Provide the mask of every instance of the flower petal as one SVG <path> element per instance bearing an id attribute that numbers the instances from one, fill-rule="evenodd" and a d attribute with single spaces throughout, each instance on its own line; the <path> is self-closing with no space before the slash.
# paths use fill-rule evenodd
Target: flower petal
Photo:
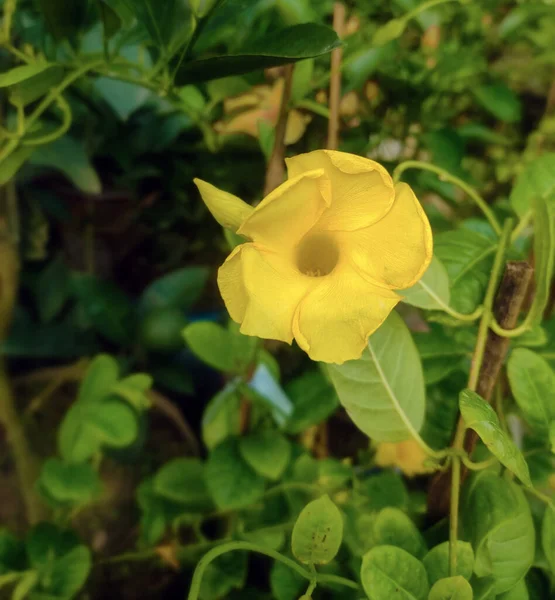
<path id="1" fill-rule="evenodd" d="M 246 247 L 252 244 L 241 244 L 235 248 L 218 271 L 218 285 L 223 299 L 227 309 L 232 319 L 238 323 L 242 322 L 246 312 L 248 304 L 248 295 L 243 281 L 242 262 L 242 255 Z"/>
<path id="2" fill-rule="evenodd" d="M 383 219 L 370 227 L 357 231 L 339 234 L 339 242 L 349 254 L 355 266 L 376 283 L 394 289 L 403 289 L 414 285 L 420 278 L 428 267 L 432 258 L 433 244 L 431 229 L 426 215 L 409 185 L 400 183 L 395 186 L 396 195 L 392 208 Z"/>
<path id="3" fill-rule="evenodd" d="M 239 233 L 268 248 L 288 255 L 297 242 L 314 226 L 330 202 L 330 194 L 329 181 L 322 169 L 316 169 L 302 174 L 285 182 L 268 195 L 254 210 L 238 230 Z"/>
<path id="4" fill-rule="evenodd" d="M 347 265 L 343 265 L 328 276 L 320 278 L 317 286 L 300 302 L 293 321 L 293 332 L 296 340 L 301 348 L 306 351 L 313 360 L 340 364 L 346 361 L 359 358 L 366 346 L 368 337 L 380 326 L 401 298 L 396 293 L 373 284 L 363 278 L 353 269 Z"/>
<path id="5" fill-rule="evenodd" d="M 202 199 L 213 216 L 219 224 L 236 232 L 243 222 L 255 209 L 246 203 L 238 197 L 217 188 L 211 184 L 197 178 L 193 180 L 199 190 Z"/>
<path id="6" fill-rule="evenodd" d="M 291 110 L 289 113 L 286 128 L 285 137 L 284 141 L 286 145 L 294 144 L 300 140 L 306 131 L 307 124 L 311 121 L 311 117 L 296 110 Z"/>
<path id="7" fill-rule="evenodd" d="M 258 136 L 258 122 L 261 120 L 271 122 L 267 109 L 257 108 L 245 111 L 227 121 L 221 121 L 215 124 L 215 128 L 221 135 L 244 134 L 257 138 Z"/>
<path id="8" fill-rule="evenodd" d="M 366 227 L 378 221 L 389 211 L 394 199 L 393 183 L 387 171 L 379 164 L 369 159 L 347 153 L 327 150 L 319 150 L 286 159 L 289 178 L 312 169 L 324 169 L 331 181 L 332 195 L 331 206 L 322 217 L 318 226 L 320 229 L 352 231 Z"/>
<path id="9" fill-rule="evenodd" d="M 233 319 L 241 323 L 240 331 L 244 334 L 291 343 L 293 338 L 292 327 L 294 313 L 300 301 L 314 284 L 312 279 L 301 274 L 278 254 L 269 252 L 252 244 L 241 245 L 241 274 L 233 266 L 225 272 L 220 269 L 218 280 L 221 293 Z M 243 288 L 247 299 L 246 306 L 244 303 Z M 230 280 L 232 275 L 236 281 Z"/>

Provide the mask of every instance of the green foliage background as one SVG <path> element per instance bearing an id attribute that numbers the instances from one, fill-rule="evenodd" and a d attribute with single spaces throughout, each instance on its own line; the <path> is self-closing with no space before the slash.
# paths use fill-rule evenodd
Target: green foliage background
<path id="1" fill-rule="evenodd" d="M 331 27 L 334 2 L 323 0 L 0 0 L 0 596 L 13 599 L 134 598 L 357 598 L 548 600 L 555 591 L 555 530 L 553 449 L 555 445 L 555 334 L 553 272 L 555 260 L 555 5 L 547 0 L 351 0 L 345 2 L 348 19 L 341 42 Z M 326 147 L 331 50 L 343 49 L 339 149 L 375 159 L 414 187 L 434 230 L 434 261 L 370 342 L 362 359 L 328 369 L 312 362 L 297 348 L 243 336 L 227 317 L 215 283 L 215 271 L 238 240 L 213 222 L 191 181 L 198 176 L 253 203 L 261 199 L 266 170 L 275 142 L 275 120 L 258 122 L 258 135 L 223 135 L 217 124 L 229 120 L 228 101 L 284 75 L 267 69 L 295 62 L 289 107 L 306 117 L 306 131 L 285 152 L 290 155 Z M 529 260 L 535 267 L 533 287 L 514 333 L 501 330 L 491 313 L 506 260 Z M 491 327 L 511 341 L 490 405 L 475 392 Z M 420 475 L 408 478 L 400 453 L 392 468 L 376 464 L 381 445 L 409 439 L 427 458 Z M 451 470 L 451 507 L 439 515 L 429 508 L 440 499 L 430 471 Z M 481 440 L 469 457 L 455 432 L 459 414 Z M 476 472 L 461 479 L 461 468 Z"/>

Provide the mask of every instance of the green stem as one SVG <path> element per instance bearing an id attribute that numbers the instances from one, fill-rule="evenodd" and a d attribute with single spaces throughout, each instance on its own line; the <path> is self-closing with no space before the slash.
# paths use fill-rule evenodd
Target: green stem
<path id="1" fill-rule="evenodd" d="M 247 542 L 233 541 L 216 547 L 205 554 L 199 562 L 194 572 L 188 597 L 188 600 L 197 600 L 199 596 L 202 579 L 204 572 L 210 563 L 219 556 L 228 552 L 237 550 L 254 552 L 265 555 L 281 562 L 293 570 L 302 577 L 310 581 L 314 579 L 314 574 L 297 563 L 293 560 L 283 555 L 276 551 Z M 352 589 L 359 590 L 359 586 L 354 582 L 348 579 L 342 577 L 331 575 L 320 575 L 316 574 L 316 582 L 320 584 L 334 584 L 346 586 Z"/>
<path id="2" fill-rule="evenodd" d="M 469 390 L 476 391 L 480 372 L 484 358 L 490 324 L 493 317 L 492 311 L 495 295 L 504 265 L 506 250 L 510 242 L 510 235 L 512 227 L 512 219 L 506 219 L 502 230 L 484 300 L 484 311 L 480 322 L 468 383 Z M 460 456 L 453 456 L 451 496 L 450 503 L 449 561 L 451 575 L 456 575 L 457 557 L 458 519 L 459 512 L 461 460 Z M 464 442 L 466 427 L 464 421 L 460 418 L 453 444 L 453 449 L 459 453 L 464 451 Z"/>
<path id="3" fill-rule="evenodd" d="M 514 242 L 522 233 L 530 223 L 533 218 L 534 212 L 532 209 L 529 209 L 521 218 L 517 225 L 513 231 L 511 237 L 511 242 Z"/>
<path id="4" fill-rule="evenodd" d="M 493 212 L 483 198 L 468 184 L 459 178 L 454 176 L 444 169 L 435 165 L 419 161 L 410 160 L 402 163 L 397 166 L 393 173 L 393 180 L 395 183 L 399 182 L 401 174 L 405 171 L 411 169 L 418 169 L 432 172 L 438 175 L 441 180 L 454 184 L 466 193 L 475 203 L 479 207 L 490 224 L 496 233 L 500 235 L 502 230 Z"/>
<path id="5" fill-rule="evenodd" d="M 25 128 L 23 136 L 50 106 L 54 102 L 59 98 L 65 89 L 86 73 L 100 66 L 105 61 L 94 61 L 80 67 L 66 77 L 58 86 L 54 88 L 46 95 L 26 121 Z M 16 150 L 22 138 L 15 140 L 9 140 L 0 152 L 0 164 Z"/>
<path id="6" fill-rule="evenodd" d="M 475 462 L 469 459 L 466 453 L 465 454 L 461 454 L 460 458 L 463 464 L 470 470 L 474 471 L 478 471 L 486 469 L 494 465 L 498 460 L 493 456 L 483 461 Z"/>
<path id="7" fill-rule="evenodd" d="M 27 146 L 43 145 L 54 141 L 64 135 L 68 130 L 72 121 L 72 116 L 71 109 L 67 101 L 62 96 L 58 96 L 57 101 L 62 112 L 62 124 L 56 130 L 37 138 L 33 138 L 28 140 L 22 140 L 22 145 Z"/>
<path id="8" fill-rule="evenodd" d="M 17 0 L 5 0 L 4 7 L 4 14 L 3 21 L 4 29 L 2 42 L 9 44 L 11 37 L 11 28 L 13 16 L 16 10 Z"/>
<path id="9" fill-rule="evenodd" d="M 311 597 L 312 597 L 312 593 L 313 593 L 317 586 L 317 573 L 314 564 L 311 563 L 309 566 L 310 567 L 310 571 L 313 577 L 305 593 L 306 596 Z"/>

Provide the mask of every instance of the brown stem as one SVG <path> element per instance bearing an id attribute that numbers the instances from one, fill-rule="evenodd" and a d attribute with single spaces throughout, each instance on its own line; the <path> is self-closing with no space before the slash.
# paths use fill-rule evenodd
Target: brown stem
<path id="1" fill-rule="evenodd" d="M 521 261 L 507 262 L 504 274 L 496 295 L 493 310 L 495 316 L 500 325 L 507 330 L 515 327 L 524 302 L 533 272 L 532 268 L 527 262 Z M 509 347 L 510 339 L 501 337 L 489 330 L 482 364 L 478 378 L 476 392 L 489 402 L 490 400 Z M 435 520 L 443 517 L 449 513 L 451 484 L 451 469 L 437 474 L 432 480 L 428 492 L 428 514 Z M 474 431 L 467 430 L 464 442 L 464 448 L 469 454 L 474 450 L 478 438 Z M 467 476 L 468 470 L 463 466 L 461 473 L 461 482 Z M 461 426 L 460 419 L 458 428 Z"/>
<path id="2" fill-rule="evenodd" d="M 342 46 L 332 50 L 331 59 L 330 85 L 329 96 L 329 103 L 330 115 L 328 123 L 328 131 L 327 148 L 331 150 L 336 150 L 338 146 L 339 130 L 339 111 L 341 91 L 341 72 Z M 343 38 L 346 11 L 344 5 L 339 2 L 334 3 L 333 23 L 333 27 L 339 38 Z"/>
<path id="3" fill-rule="evenodd" d="M 28 523 L 34 524 L 41 520 L 44 513 L 44 508 L 35 491 L 35 485 L 39 471 L 39 465 L 29 446 L 23 425 L 17 410 L 8 373 L 4 359 L 0 357 L 0 423 L 6 431 L 6 437 L 12 453 L 22 496 L 25 506 Z M 15 247 L 5 231 L 0 231 L 0 341 L 4 340 L 8 333 L 18 288 L 19 263 Z"/>
<path id="4" fill-rule="evenodd" d="M 282 95 L 278 120 L 275 131 L 275 138 L 272 153 L 269 160 L 266 175 L 264 190 L 264 197 L 269 194 L 283 182 L 285 173 L 284 161 L 285 149 L 285 138 L 288 116 L 288 111 L 292 87 L 292 80 L 294 65 L 291 64 L 284 67 L 284 85 Z"/>

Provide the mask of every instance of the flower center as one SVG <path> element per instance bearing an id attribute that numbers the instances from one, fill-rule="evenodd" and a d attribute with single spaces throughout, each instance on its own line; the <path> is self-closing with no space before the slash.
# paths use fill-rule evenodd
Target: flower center
<path id="1" fill-rule="evenodd" d="M 301 241 L 297 247 L 296 259 L 297 267 L 302 273 L 312 277 L 318 277 L 328 275 L 333 271 L 339 260 L 339 250 L 334 240 L 329 234 L 323 233 L 319 233 L 307 236 Z"/>

